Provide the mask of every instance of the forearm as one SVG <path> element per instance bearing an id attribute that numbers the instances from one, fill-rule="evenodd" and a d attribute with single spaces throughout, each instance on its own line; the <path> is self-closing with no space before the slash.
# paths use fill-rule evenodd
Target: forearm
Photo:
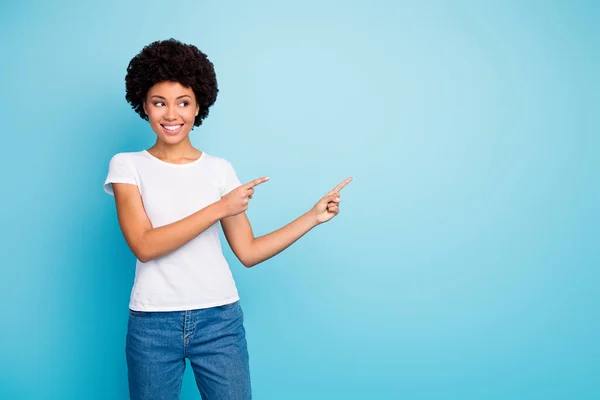
<path id="1" fill-rule="evenodd" d="M 251 267 L 264 261 L 276 255 L 288 247 L 313 228 L 318 225 L 316 219 L 308 212 L 283 227 L 266 235 L 261 236 L 253 240 L 250 249 L 249 255 L 246 261 L 246 266 Z"/>
<path id="2" fill-rule="evenodd" d="M 145 232 L 142 238 L 143 257 L 139 261 L 146 262 L 165 255 L 181 247 L 196 237 L 225 216 L 220 203 L 216 202 L 180 220 L 170 224 L 151 229 Z"/>

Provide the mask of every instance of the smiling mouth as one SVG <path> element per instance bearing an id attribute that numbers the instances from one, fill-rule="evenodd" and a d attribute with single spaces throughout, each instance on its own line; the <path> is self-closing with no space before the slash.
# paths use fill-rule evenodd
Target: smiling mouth
<path id="1" fill-rule="evenodd" d="M 164 127 L 168 129 L 177 129 L 183 125 L 181 124 L 177 124 L 179 125 L 161 125 Z"/>
<path id="2" fill-rule="evenodd" d="M 161 123 L 161 125 L 166 132 L 171 134 L 178 133 L 183 125 L 184 124 L 172 125 L 162 125 Z"/>

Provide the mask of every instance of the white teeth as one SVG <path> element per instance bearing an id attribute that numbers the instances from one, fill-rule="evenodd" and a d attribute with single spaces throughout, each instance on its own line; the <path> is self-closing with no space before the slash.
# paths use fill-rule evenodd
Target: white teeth
<path id="1" fill-rule="evenodd" d="M 169 130 L 173 131 L 178 129 L 183 125 L 178 125 L 176 126 L 163 126 L 168 130 Z"/>

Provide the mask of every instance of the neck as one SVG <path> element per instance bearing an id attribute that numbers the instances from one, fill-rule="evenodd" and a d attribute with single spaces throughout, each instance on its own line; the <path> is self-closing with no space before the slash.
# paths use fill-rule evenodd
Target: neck
<path id="1" fill-rule="evenodd" d="M 194 148 L 189 138 L 189 137 L 176 144 L 168 144 L 158 139 L 152 147 L 148 151 L 163 160 L 177 162 L 183 159 L 197 158 L 200 152 L 200 151 Z"/>

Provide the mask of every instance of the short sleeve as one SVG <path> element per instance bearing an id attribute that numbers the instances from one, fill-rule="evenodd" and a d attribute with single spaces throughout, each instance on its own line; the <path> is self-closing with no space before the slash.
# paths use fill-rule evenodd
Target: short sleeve
<path id="1" fill-rule="evenodd" d="M 127 154 L 123 153 L 118 153 L 112 157 L 109 163 L 108 174 L 104 184 L 104 191 L 109 194 L 114 196 L 112 185 L 112 183 L 121 183 L 138 184 L 135 175 L 132 164 Z"/>
<path id="2" fill-rule="evenodd" d="M 241 182 L 240 182 L 232 165 L 228 160 L 225 163 L 221 187 L 221 196 L 224 196 L 230 192 L 237 187 L 241 186 Z"/>

